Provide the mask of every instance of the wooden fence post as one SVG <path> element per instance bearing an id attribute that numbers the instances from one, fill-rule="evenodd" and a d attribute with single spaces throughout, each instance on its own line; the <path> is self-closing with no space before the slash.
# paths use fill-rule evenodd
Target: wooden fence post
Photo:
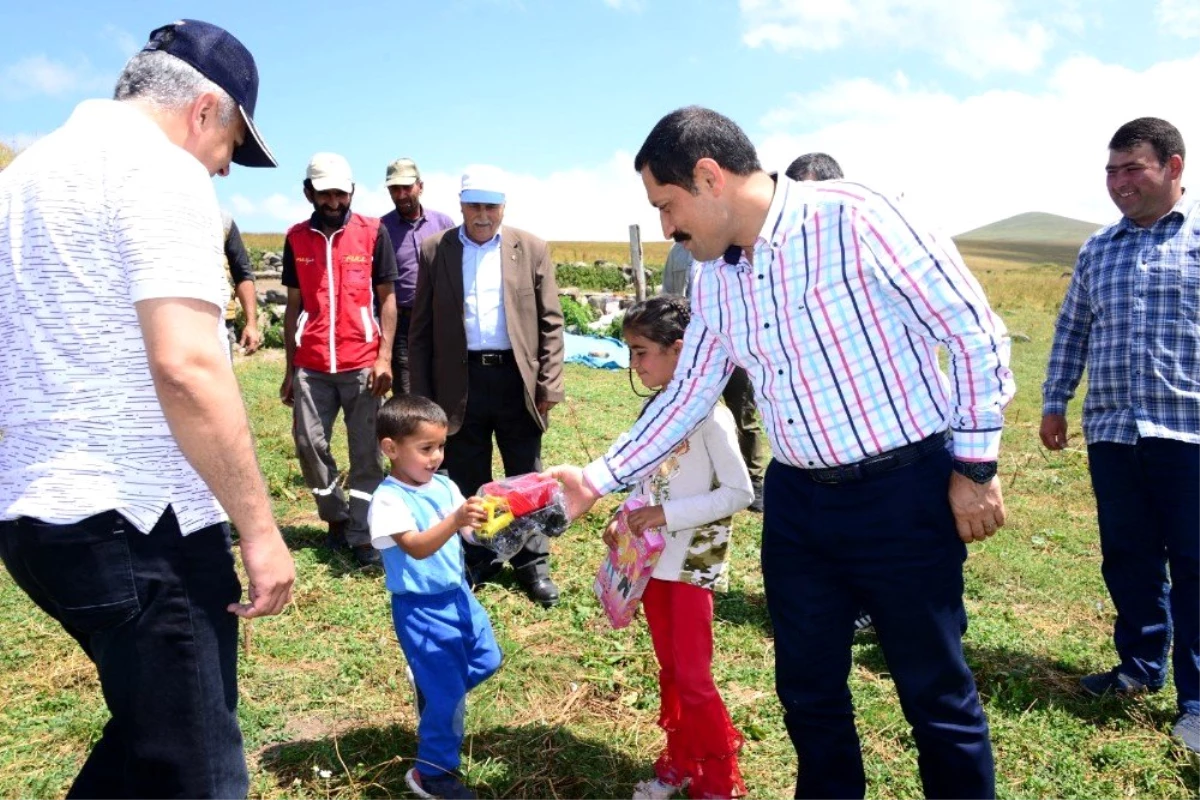
<path id="1" fill-rule="evenodd" d="M 631 267 L 632 265 L 636 300 L 640 302 L 646 299 L 647 293 L 646 278 L 643 266 L 643 255 L 640 237 L 640 228 L 638 224 L 633 224 L 629 227 Z"/>

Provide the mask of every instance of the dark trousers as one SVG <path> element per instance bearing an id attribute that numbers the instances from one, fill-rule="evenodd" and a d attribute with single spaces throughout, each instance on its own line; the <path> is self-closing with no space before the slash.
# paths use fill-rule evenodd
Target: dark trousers
<path id="1" fill-rule="evenodd" d="M 1142 438 L 1134 445 L 1099 442 L 1088 446 L 1092 482 L 1097 501 L 1103 576 L 1117 613 L 1113 639 L 1123 673 L 1153 687 L 1162 687 L 1167 677 L 1167 656 L 1174 633 L 1175 647 L 1172 660 L 1180 712 L 1200 714 L 1200 521 L 1200 446 L 1161 438 Z"/>
<path id="2" fill-rule="evenodd" d="M 734 369 L 723 391 L 722 398 L 734 417 L 739 449 L 753 482 L 762 482 L 764 473 L 764 462 L 762 454 L 762 440 L 763 432 L 758 419 L 753 387 L 746 371 L 739 367 Z"/>
<path id="3" fill-rule="evenodd" d="M 397 307 L 397 320 L 393 346 L 392 365 L 393 375 L 392 396 L 405 395 L 411 392 L 408 337 L 412 312 L 411 307 Z"/>
<path id="4" fill-rule="evenodd" d="M 124 798 L 144 797 L 223 798 L 247 796 L 248 776 L 237 718 L 237 618 L 225 608 L 240 598 L 241 588 L 235 572 L 228 525 L 218 524 L 183 537 L 170 507 L 149 534 L 141 533 L 116 512 L 106 512 L 69 525 L 50 525 L 27 517 L 0 523 L 0 556 L 16 584 L 42 609 L 72 635 L 95 664 L 110 717 L 67 797 Z"/>
<path id="5" fill-rule="evenodd" d="M 484 484 L 492 480 L 493 435 L 501 456 L 505 476 L 541 471 L 542 467 L 540 456 L 542 432 L 526 408 L 523 383 L 516 366 L 510 360 L 501 365 L 490 366 L 468 363 L 468 397 L 462 427 L 447 440 L 443 467 L 465 495 L 472 495 Z M 524 581 L 532 581 L 548 575 L 549 539 L 539 534 L 531 537 L 509 561 Z M 486 579 L 500 570 L 504 562 L 492 550 L 463 542 L 467 566 L 476 578 Z"/>
<path id="6" fill-rule="evenodd" d="M 984 798 L 994 796 L 994 768 L 988 728 L 971 673 L 964 660 L 961 640 L 968 624 L 962 600 L 965 547 L 957 535 L 947 496 L 951 470 L 950 455 L 941 449 L 908 466 L 856 482 L 820 485 L 801 470 L 772 461 L 766 475 L 762 564 L 766 596 L 775 635 L 777 692 L 784 708 L 786 726 L 799 760 L 795 797 L 864 797 L 865 776 L 848 683 L 855 616 L 862 607 L 874 618 L 877 635 L 918 750 L 918 763 L 926 797 Z"/>

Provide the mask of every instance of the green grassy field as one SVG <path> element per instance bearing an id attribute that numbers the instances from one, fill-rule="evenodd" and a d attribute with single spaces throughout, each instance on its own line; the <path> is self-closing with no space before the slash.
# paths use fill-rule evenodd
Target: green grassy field
<path id="1" fill-rule="evenodd" d="M 1039 393 L 1056 308 L 1070 263 L 1057 253 L 971 246 L 965 254 L 1012 331 L 1030 337 L 1012 347 L 1019 392 L 1008 412 L 1001 471 L 1011 523 L 995 537 L 971 548 L 966 570 L 966 601 L 972 624 L 964 642 L 991 722 L 1001 797 L 1196 797 L 1200 780 L 1195 763 L 1166 735 L 1174 715 L 1174 688 L 1132 703 L 1085 698 L 1076 687 L 1079 675 L 1111 666 L 1112 609 L 1101 580 L 1094 508 L 1081 441 L 1054 455 L 1038 447 Z M 277 350 L 240 361 L 237 366 L 276 511 L 299 568 L 294 602 L 282 616 L 246 625 L 241 660 L 241 715 L 251 767 L 251 796 L 325 798 L 408 796 L 402 777 L 415 755 L 414 714 L 379 572 L 355 570 L 347 559 L 321 548 L 324 535 L 292 454 L 288 411 L 276 399 L 282 364 Z M 662 738 L 656 727 L 655 663 L 643 622 L 623 631 L 610 631 L 589 588 L 602 553 L 598 530 L 615 501 L 610 498 L 554 543 L 554 575 L 564 593 L 560 607 L 548 611 L 532 606 L 507 578 L 480 591 L 506 657 L 502 671 L 472 694 L 465 746 L 465 773 L 485 797 L 628 797 L 635 782 L 648 776 Z M 0 797 L 63 795 L 106 717 L 90 662 L 0 573 Z M 797 767 L 773 691 L 772 642 L 758 561 L 760 518 L 747 512 L 737 514 L 731 590 L 716 600 L 716 678 L 736 722 L 748 737 L 741 765 L 752 797 L 790 797 Z M 856 641 L 851 679 L 872 797 L 920 797 L 916 754 L 880 649 L 869 634 Z M 624 374 L 567 366 L 568 403 L 556 409 L 545 443 L 546 462 L 582 462 L 596 455 L 634 418 L 638 404 Z M 1078 433 L 1078 403 L 1071 429 Z"/>

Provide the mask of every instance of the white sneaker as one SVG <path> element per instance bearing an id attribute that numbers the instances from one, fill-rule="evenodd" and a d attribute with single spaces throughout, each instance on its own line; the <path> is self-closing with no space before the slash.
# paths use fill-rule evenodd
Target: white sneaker
<path id="1" fill-rule="evenodd" d="M 642 781 L 635 785 L 632 800 L 668 800 L 681 790 L 680 786 L 669 784 L 656 777 L 651 780 Z"/>

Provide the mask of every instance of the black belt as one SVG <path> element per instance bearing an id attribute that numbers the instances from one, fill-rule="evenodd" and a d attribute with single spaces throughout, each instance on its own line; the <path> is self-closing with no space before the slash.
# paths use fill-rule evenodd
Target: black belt
<path id="1" fill-rule="evenodd" d="M 940 432 L 918 442 L 903 446 L 851 464 L 825 468 L 801 469 L 804 474 L 815 482 L 833 484 L 857 481 L 909 465 L 938 450 L 947 448 L 948 432 Z"/>
<path id="2" fill-rule="evenodd" d="M 484 366 L 501 366 L 514 363 L 514 357 L 512 349 L 508 350 L 469 350 L 467 354 L 467 362 Z"/>

